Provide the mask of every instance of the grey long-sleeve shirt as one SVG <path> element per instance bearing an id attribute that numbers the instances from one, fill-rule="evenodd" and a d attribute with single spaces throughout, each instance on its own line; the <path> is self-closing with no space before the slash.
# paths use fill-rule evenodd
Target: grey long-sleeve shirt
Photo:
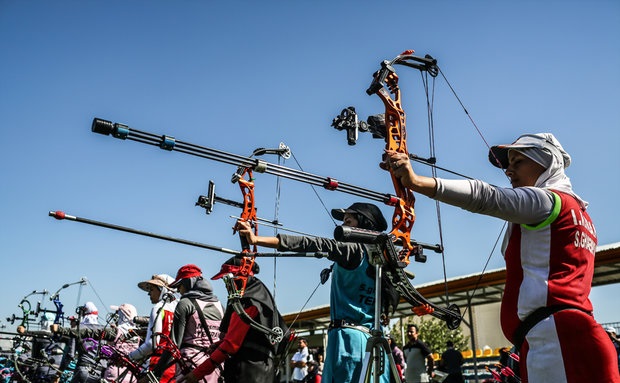
<path id="1" fill-rule="evenodd" d="M 492 216 L 517 224 L 536 224 L 545 220 L 552 211 L 554 204 L 554 198 L 552 193 L 546 189 L 534 187 L 503 188 L 494 186 L 479 180 L 448 180 L 437 178 L 437 187 L 436 194 L 433 198 L 445 203 L 459 207 L 472 212 Z"/>

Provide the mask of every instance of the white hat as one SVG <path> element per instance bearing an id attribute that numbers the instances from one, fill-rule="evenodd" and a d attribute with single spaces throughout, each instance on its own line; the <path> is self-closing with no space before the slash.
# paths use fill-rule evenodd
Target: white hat
<path id="1" fill-rule="evenodd" d="M 616 330 L 615 328 L 611 326 L 607 326 L 606 328 L 605 326 L 605 330 L 606 332 L 616 334 Z"/>
<path id="2" fill-rule="evenodd" d="M 119 311 L 119 314 L 122 314 L 127 321 L 131 321 L 137 316 L 137 312 L 136 307 L 132 305 L 127 303 L 125 303 L 118 306 L 112 305 L 111 304 L 110 309 L 114 311 Z"/>
<path id="3" fill-rule="evenodd" d="M 567 168 L 571 162 L 571 157 L 563 148 L 557 139 L 550 133 L 539 133 L 535 134 L 524 134 L 511 144 L 497 145 L 490 148 L 488 157 L 490 162 L 495 166 L 504 169 L 508 168 L 508 150 L 517 150 L 521 152 L 546 168 L 552 163 L 551 158 L 555 156 L 563 168 Z"/>
<path id="4" fill-rule="evenodd" d="M 98 310 L 94 303 L 89 301 L 84 304 L 84 313 L 85 315 L 92 314 L 98 314 Z"/>

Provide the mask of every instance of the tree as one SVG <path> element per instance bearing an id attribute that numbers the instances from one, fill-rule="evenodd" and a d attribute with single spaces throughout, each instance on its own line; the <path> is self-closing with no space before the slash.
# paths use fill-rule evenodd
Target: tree
<path id="1" fill-rule="evenodd" d="M 469 349 L 469 336 L 465 336 L 460 327 L 455 330 L 449 330 L 444 322 L 433 318 L 426 320 L 422 317 L 410 317 L 403 321 L 407 324 L 415 323 L 418 327 L 420 332 L 420 339 L 424 341 L 433 352 L 441 354 L 446 348 L 446 342 L 450 340 L 454 343 L 454 347 L 459 350 L 464 350 Z M 401 339 L 402 334 L 400 326 L 394 326 L 389 333 L 397 339 Z"/>

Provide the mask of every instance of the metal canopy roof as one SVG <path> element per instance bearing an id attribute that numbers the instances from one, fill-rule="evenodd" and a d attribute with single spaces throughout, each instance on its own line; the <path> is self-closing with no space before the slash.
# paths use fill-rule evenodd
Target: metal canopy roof
<path id="1" fill-rule="evenodd" d="M 486 272 L 482 275 L 475 274 L 451 278 L 447 282 L 448 297 L 450 304 L 457 304 L 461 309 L 461 313 L 466 308 L 471 297 L 471 306 L 482 305 L 501 301 L 507 271 L 503 268 Z M 620 282 L 620 242 L 598 247 L 595 258 L 595 266 L 593 282 L 593 286 L 600 286 Z M 330 320 L 329 305 L 309 309 L 299 313 L 292 313 L 284 315 L 284 319 L 289 325 L 298 317 L 294 326 L 298 333 L 327 329 Z M 431 302 L 441 305 L 446 305 L 446 288 L 444 281 L 440 281 L 416 286 L 419 292 Z M 413 315 L 410 304 L 402 300 L 392 318 L 396 319 Z"/>

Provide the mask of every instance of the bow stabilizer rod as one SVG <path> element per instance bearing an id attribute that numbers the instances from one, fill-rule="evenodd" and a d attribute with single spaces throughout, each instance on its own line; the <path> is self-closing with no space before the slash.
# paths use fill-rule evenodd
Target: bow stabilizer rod
<path id="1" fill-rule="evenodd" d="M 60 211 L 50 211 L 49 216 L 57 219 L 58 220 L 68 220 L 107 228 L 159 239 L 206 249 L 239 256 L 243 253 L 230 249 L 193 241 L 163 235 L 139 230 L 127 227 L 75 216 L 70 215 Z M 281 252 L 279 253 L 253 253 L 253 255 L 260 257 L 296 256 L 301 257 L 307 257 L 322 258 L 327 256 L 327 254 L 320 252 L 296 253 Z"/>
<path id="2" fill-rule="evenodd" d="M 334 190 L 380 202 L 392 206 L 398 203 L 398 197 L 388 193 L 382 193 L 366 188 L 342 182 L 332 177 L 321 176 L 271 163 L 258 159 L 230 153 L 177 140 L 173 137 L 164 135 L 158 135 L 134 129 L 126 125 L 98 118 L 94 118 L 91 128 L 91 132 L 107 135 L 123 140 L 130 140 L 159 147 L 168 151 L 175 151 L 232 165 L 242 168 L 247 168 L 257 172 L 270 174 L 324 188 L 328 190 Z"/>

